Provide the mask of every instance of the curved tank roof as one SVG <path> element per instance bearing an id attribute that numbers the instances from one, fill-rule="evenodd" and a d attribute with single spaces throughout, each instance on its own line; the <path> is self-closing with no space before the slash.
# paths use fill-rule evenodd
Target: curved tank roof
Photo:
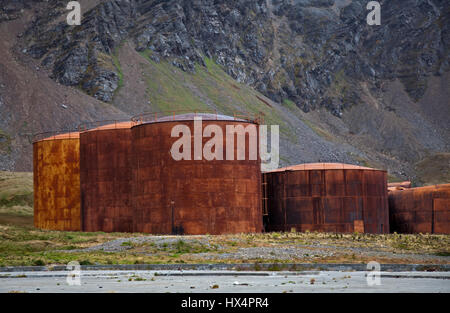
<path id="1" fill-rule="evenodd" d="M 133 127 L 136 123 L 129 121 L 125 121 L 127 122 L 118 122 L 104 125 L 94 128 L 86 130 L 87 132 L 94 131 L 104 130 L 121 129 L 125 129 Z"/>
<path id="2" fill-rule="evenodd" d="M 277 169 L 269 172 L 297 171 L 310 170 L 343 170 L 341 169 L 350 170 L 380 170 L 378 169 L 377 169 L 366 167 L 356 165 L 341 163 L 304 163 L 306 164 L 301 164 Z"/>
<path id="3" fill-rule="evenodd" d="M 185 121 L 191 121 L 200 116 L 202 120 L 209 121 L 213 120 L 224 121 L 233 121 L 251 123 L 256 123 L 256 119 L 254 119 L 249 116 L 241 115 L 229 116 L 220 114 L 212 113 L 191 113 L 167 115 L 162 115 L 158 113 L 146 113 L 134 116 L 132 119 L 135 122 L 139 124 L 155 123 L 160 122 Z"/>
<path id="4" fill-rule="evenodd" d="M 60 132 L 46 132 L 48 133 L 43 133 L 35 135 L 35 139 L 34 142 L 52 140 L 72 139 L 79 139 L 79 137 L 80 133 L 78 132 L 58 133 Z M 49 134 L 54 134 L 52 135 Z"/>
<path id="5" fill-rule="evenodd" d="M 448 184 L 441 184 L 424 186 L 420 187 L 409 188 L 397 189 L 393 189 L 389 191 L 391 192 L 396 192 L 409 191 L 418 193 L 425 192 L 429 192 L 443 190 L 449 190 L 450 192 L 450 183 L 446 183 Z"/>

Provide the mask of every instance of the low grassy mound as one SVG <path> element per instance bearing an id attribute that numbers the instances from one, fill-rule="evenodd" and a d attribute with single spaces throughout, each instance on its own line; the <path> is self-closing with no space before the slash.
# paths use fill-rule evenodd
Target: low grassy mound
<path id="1" fill-rule="evenodd" d="M 6 225 L 8 224 L 25 226 L 25 225 L 33 225 L 33 174 L 27 172 L 23 173 L 19 172 L 8 172 L 0 171 L 0 224 Z"/>
<path id="2" fill-rule="evenodd" d="M 450 183 L 450 153 L 438 153 L 425 158 L 416 164 L 416 168 L 418 177 L 421 183 L 425 185 L 432 185 L 437 184 Z"/>

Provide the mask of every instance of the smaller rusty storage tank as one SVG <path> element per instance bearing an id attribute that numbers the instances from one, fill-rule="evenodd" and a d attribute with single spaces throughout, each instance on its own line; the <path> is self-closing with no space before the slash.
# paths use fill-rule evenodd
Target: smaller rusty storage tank
<path id="1" fill-rule="evenodd" d="M 131 199 L 132 188 L 131 183 L 131 122 L 116 122 L 80 132 L 80 167 L 82 227 L 83 231 L 93 232 L 97 231 L 112 232 L 132 232 L 133 218 Z M 101 124 L 107 122 L 96 122 Z"/>
<path id="2" fill-rule="evenodd" d="M 166 116 L 154 115 L 138 116 L 139 125 L 132 127 L 133 149 L 133 175 L 134 231 L 157 234 L 215 234 L 238 233 L 254 233 L 262 231 L 261 195 L 261 174 L 259 152 L 252 161 L 248 155 L 250 142 L 255 142 L 255 148 L 259 150 L 259 127 L 256 121 L 214 114 L 199 113 Z M 191 143 L 192 151 L 195 152 L 195 140 L 194 136 L 195 118 L 201 118 L 202 126 L 197 128 L 203 133 L 207 127 L 221 131 L 223 135 L 223 160 L 206 160 L 204 157 L 196 161 L 192 152 L 189 159 L 175 160 L 171 154 L 172 147 L 179 137 L 172 137 L 173 128 L 179 126 L 190 131 L 187 142 Z M 234 145 L 228 150 L 226 146 L 227 126 L 241 126 L 255 131 L 245 134 L 245 160 L 238 160 L 236 155 L 234 160 L 226 160 L 227 152 L 236 154 L 238 142 L 236 135 Z M 200 142 L 202 149 L 212 137 L 203 137 Z"/>
<path id="3" fill-rule="evenodd" d="M 399 190 L 389 191 L 390 224 L 392 232 L 403 233 L 422 233 L 445 234 L 450 234 L 450 184 L 439 185 Z"/>
<path id="4" fill-rule="evenodd" d="M 77 231 L 81 230 L 80 206 L 80 179 L 79 136 L 79 132 L 72 132 L 60 134 L 55 131 L 51 137 L 48 133 L 36 135 L 33 141 L 34 203 L 34 225 L 38 228 L 51 230 L 72 231 Z"/>
<path id="5" fill-rule="evenodd" d="M 389 224 L 387 190 L 387 175 L 386 171 L 346 164 L 326 163 L 312 163 L 282 168 L 263 174 L 267 202 L 266 230 L 271 231 L 301 231 L 348 232 L 389 233 Z"/>

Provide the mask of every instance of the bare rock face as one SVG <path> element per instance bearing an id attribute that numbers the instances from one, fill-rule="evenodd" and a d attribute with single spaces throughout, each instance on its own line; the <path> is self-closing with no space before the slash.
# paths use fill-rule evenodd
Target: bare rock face
<path id="1" fill-rule="evenodd" d="M 53 21 L 57 17 L 68 13 L 63 6 L 67 3 L 60 1 L 54 1 L 39 15 L 28 29 L 25 36 L 30 43 L 26 53 L 34 58 L 42 60 L 42 65 L 52 70 L 52 77 L 63 85 L 78 86 L 95 98 L 109 103 L 119 85 L 119 71 L 114 64 L 112 57 L 115 48 L 129 35 L 129 31 L 133 29 L 136 16 L 136 9 L 134 1 L 104 1 L 83 16 L 82 25 L 78 26 L 70 26 L 64 21 L 54 25 Z M 53 12 L 53 16 L 45 12 Z"/>
<path id="2" fill-rule="evenodd" d="M 81 26 L 71 27 L 62 22 L 55 25 L 51 21 L 64 11 L 62 1 L 50 1 L 50 8 L 42 12 L 26 33 L 30 44 L 28 53 L 53 70 L 53 78 L 66 85 L 77 85 L 94 97 L 107 102 L 111 100 L 118 85 L 120 71 L 111 60 L 115 48 L 125 39 L 134 41 L 137 51 L 152 50 L 151 58 L 158 62 L 163 57 L 184 71 L 195 72 L 195 64 L 203 65 L 205 56 L 213 58 L 236 80 L 250 85 L 276 102 L 290 100 L 306 112 L 324 106 L 334 115 L 341 116 L 346 108 L 361 102 L 357 82 L 368 82 L 373 90 L 380 89 L 381 81 L 399 78 L 412 99 L 417 102 L 426 91 L 426 76 L 441 74 L 449 70 L 450 10 L 445 0 L 406 0 L 382 1 L 382 26 L 369 26 L 366 22 L 366 0 L 303 0 L 299 1 L 277 0 L 221 0 L 217 1 L 199 0 L 176 0 L 162 1 L 140 0 L 110 0 L 102 2 L 84 16 Z"/>
<path id="3" fill-rule="evenodd" d="M 24 9 L 28 9 L 32 7 L 33 2 L 39 2 L 43 0 L 32 1 L 34 0 L 18 0 L 14 1 L 8 0 L 0 0 L 0 22 L 13 20 L 19 17 L 22 13 Z"/>
<path id="4" fill-rule="evenodd" d="M 161 109 L 171 105 L 153 96 L 160 90 L 166 99 L 179 87 L 198 101 L 210 106 L 216 100 L 204 83 L 206 71 L 219 69 L 213 62 L 233 78 L 252 88 L 232 86 L 233 91 L 252 97 L 255 90 L 260 92 L 254 103 L 238 99 L 232 106 L 240 111 L 263 109 L 267 104 L 286 123 L 280 149 L 287 161 L 296 163 L 316 161 L 349 162 L 371 161 L 374 167 L 382 166 L 402 179 L 413 179 L 415 163 L 435 153 L 449 152 L 448 97 L 450 23 L 450 7 L 447 0 L 381 0 L 381 26 L 369 26 L 366 21 L 368 0 L 80 0 L 83 14 L 81 26 L 67 26 L 67 0 L 0 0 L 0 31 L 4 40 L 0 44 L 0 168 L 26 170 L 30 168 L 29 133 L 48 129 L 57 118 L 60 125 L 76 125 L 83 121 L 129 116 L 146 110 Z M 229 77 L 213 87 L 228 93 Z M 169 75 L 174 85 L 173 89 L 155 88 L 164 85 Z"/>

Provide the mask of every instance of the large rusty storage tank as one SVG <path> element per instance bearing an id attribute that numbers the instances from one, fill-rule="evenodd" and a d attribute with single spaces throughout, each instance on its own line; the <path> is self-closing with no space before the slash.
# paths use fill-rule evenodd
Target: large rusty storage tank
<path id="1" fill-rule="evenodd" d="M 131 198 L 132 187 L 131 174 L 131 122 L 116 122 L 84 131 L 80 135 L 81 197 L 82 227 L 83 231 L 126 232 L 132 232 L 132 220 L 133 216 Z"/>
<path id="2" fill-rule="evenodd" d="M 403 233 L 423 233 L 450 234 L 450 184 L 439 185 L 399 190 L 389 191 L 390 224 L 392 232 Z"/>
<path id="3" fill-rule="evenodd" d="M 256 144 L 253 148 L 259 149 L 258 135 L 259 127 L 255 121 L 214 114 L 198 113 L 171 116 L 139 119 L 141 124 L 132 127 L 133 147 L 133 173 L 134 231 L 158 234 L 214 234 L 262 232 L 261 195 L 261 176 L 259 152 L 254 160 L 250 160 L 248 153 L 251 143 Z M 194 133 L 195 118 L 202 118 L 202 126 L 197 128 L 202 132 L 215 127 L 217 131 L 223 133 L 223 160 L 194 159 L 195 142 Z M 236 154 L 233 160 L 226 160 L 227 153 L 236 153 L 239 138 L 235 138 L 234 144 L 228 149 L 226 145 L 227 126 L 247 127 L 255 131 L 245 135 L 245 160 L 237 160 Z M 181 138 L 171 136 L 173 128 L 181 125 L 190 132 L 187 142 L 191 144 L 192 152 L 189 159 L 175 160 L 171 153 L 172 145 Z M 202 148 L 213 137 L 205 137 L 199 140 Z"/>
<path id="4" fill-rule="evenodd" d="M 79 135 L 78 131 L 45 137 L 49 134 L 35 136 L 33 144 L 34 199 L 34 225 L 38 228 L 51 230 L 72 231 L 78 231 L 81 229 L 80 206 L 80 180 Z"/>
<path id="5" fill-rule="evenodd" d="M 294 166 L 279 169 L 263 174 L 264 187 L 267 199 L 267 206 L 266 227 L 268 231 L 301 231 L 346 232 L 389 233 L 389 224 L 387 190 L 387 175 L 386 171 L 352 165 L 329 163 L 314 163 Z"/>

